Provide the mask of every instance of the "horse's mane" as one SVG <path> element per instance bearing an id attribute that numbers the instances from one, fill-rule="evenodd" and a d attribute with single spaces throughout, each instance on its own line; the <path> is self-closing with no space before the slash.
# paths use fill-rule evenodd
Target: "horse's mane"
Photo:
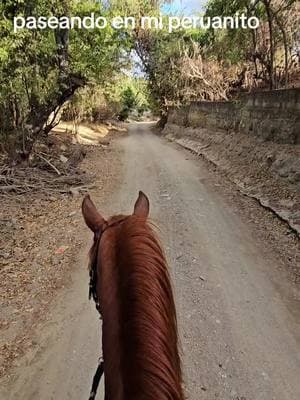
<path id="1" fill-rule="evenodd" d="M 181 382 L 181 368 L 178 348 L 177 325 L 175 307 L 167 264 L 161 247 L 151 224 L 134 215 L 127 218 L 116 232 L 116 260 L 118 272 L 119 307 L 120 347 L 121 351 L 120 358 L 121 373 L 124 398 L 134 400 L 183 400 Z"/>

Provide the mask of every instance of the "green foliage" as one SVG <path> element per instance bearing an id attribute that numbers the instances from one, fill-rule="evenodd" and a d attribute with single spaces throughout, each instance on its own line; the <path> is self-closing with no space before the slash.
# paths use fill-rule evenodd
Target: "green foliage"
<path id="1" fill-rule="evenodd" d="M 111 11 L 95 1 L 56 0 L 12 1 L 13 0 L 0 3 L 0 12 L 4 17 L 0 24 L 0 85 L 1 89 L 0 98 L 0 138 L 9 139 L 24 154 L 30 151 L 37 136 L 52 127 L 48 124 L 50 115 L 57 112 L 60 107 L 73 95 L 77 88 L 81 87 L 90 81 L 95 85 L 106 85 L 115 79 L 116 72 L 128 64 L 126 57 L 131 45 L 129 38 L 120 31 L 113 30 L 109 25 L 104 29 L 95 29 L 92 33 L 87 30 L 73 30 L 69 32 L 65 30 L 21 30 L 14 34 L 12 24 L 13 16 L 49 16 L 74 15 L 83 17 L 92 13 L 109 17 Z"/>
<path id="2" fill-rule="evenodd" d="M 210 54 L 215 56 L 217 60 L 221 59 L 230 64 L 236 64 L 245 61 L 251 42 L 250 30 L 240 28 L 238 29 L 228 29 L 220 31 L 214 31 L 212 28 L 209 32 L 210 38 L 209 46 Z M 229 16 L 233 17 L 243 13 L 250 17 L 257 8 L 252 9 L 249 0 L 237 0 L 229 2 L 222 0 L 210 0 L 207 7 L 205 15 L 207 17 L 219 16 L 224 17 Z"/>
<path id="3" fill-rule="evenodd" d="M 215 99 L 219 90 L 221 98 L 226 98 L 231 86 L 240 88 L 244 84 L 246 74 L 266 82 L 276 83 L 275 77 L 280 58 L 284 55 L 286 83 L 289 52 L 297 27 L 294 10 L 295 0 L 260 0 L 253 2 L 246 0 L 209 0 L 205 16 L 230 16 L 244 12 L 249 16 L 258 16 L 263 27 L 255 31 L 244 29 L 202 31 L 198 29 L 180 30 L 170 34 L 165 30 L 143 30 L 138 26 L 133 30 L 114 30 L 109 23 L 105 29 L 85 30 L 23 30 L 13 33 L 13 16 L 88 16 L 92 13 L 110 19 L 117 15 L 139 17 L 144 15 L 155 16 L 160 15 L 160 6 L 165 1 L 153 0 L 112 0 L 108 1 L 82 0 L 7 0 L 0 3 L 0 85 L 0 140 L 11 141 L 18 150 L 28 154 L 39 134 L 47 134 L 55 122 L 55 117 L 62 106 L 71 99 L 65 111 L 65 117 L 92 120 L 98 120 L 112 115 L 125 119 L 131 115 L 141 115 L 148 109 L 165 112 L 170 105 L 181 103 L 193 98 Z M 133 62 L 132 49 L 140 58 L 147 78 L 128 76 L 128 70 Z M 293 32 L 288 25 L 295 27 Z"/>
<path id="4" fill-rule="evenodd" d="M 123 92 L 121 96 L 122 98 L 122 102 L 123 106 L 121 111 L 120 112 L 119 116 L 122 121 L 126 120 L 131 112 L 132 112 L 136 104 L 135 95 L 131 87 L 129 85 Z"/>
<path id="5" fill-rule="evenodd" d="M 143 113 L 151 108 L 149 97 L 148 86 L 147 82 L 144 78 L 125 75 L 124 73 L 119 73 L 113 80 L 100 85 L 94 81 L 86 87 L 78 91 L 70 102 L 65 107 L 63 113 L 63 119 L 72 120 L 93 122 L 97 122 L 112 118 L 118 118 L 125 120 L 133 113 L 142 118 Z"/>
<path id="6" fill-rule="evenodd" d="M 257 30 L 240 28 L 218 30 L 210 29 L 204 32 L 198 29 L 174 32 L 170 35 L 163 31 L 155 32 L 138 32 L 135 37 L 136 44 L 135 48 L 142 61 L 149 80 L 152 96 L 155 103 L 161 110 L 166 111 L 169 105 L 179 104 L 196 99 L 214 100 L 227 98 L 242 90 L 249 90 L 253 87 L 275 88 L 287 84 L 293 73 L 299 74 L 299 67 L 295 72 L 289 67 L 293 61 L 289 49 L 294 48 L 293 41 L 299 26 L 299 1 L 297 6 L 295 0 L 258 0 L 254 1 L 244 0 L 209 0 L 204 17 L 234 17 L 243 13 L 248 17 L 257 17 L 260 21 L 260 26 Z"/>
<path id="7" fill-rule="evenodd" d="M 126 56 L 130 50 L 131 46 L 130 38 L 122 31 L 113 29 L 109 23 L 105 29 L 96 29 L 92 32 L 89 30 L 72 30 L 70 33 L 70 52 L 72 59 L 72 67 L 75 72 L 79 72 L 91 78 L 100 84 L 115 77 L 115 72 L 129 64 Z M 90 1 L 78 2 L 74 8 L 72 14 L 82 18 L 88 16 L 92 13 L 111 19 L 115 14 L 112 10 L 103 9 L 99 14 L 99 4 L 91 0 Z"/>

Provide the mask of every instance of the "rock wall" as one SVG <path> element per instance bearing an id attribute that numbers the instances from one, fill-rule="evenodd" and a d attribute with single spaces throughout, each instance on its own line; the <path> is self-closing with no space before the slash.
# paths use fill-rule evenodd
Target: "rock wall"
<path id="1" fill-rule="evenodd" d="M 289 144 L 300 144 L 300 89 L 289 89 L 255 93 L 242 95 L 238 100 L 225 102 L 195 102 L 190 105 L 179 108 L 173 108 L 169 111 L 168 124 L 178 125 L 186 127 L 216 129 L 234 131 L 255 136 L 259 138 L 263 141 L 272 141 L 276 143 Z"/>

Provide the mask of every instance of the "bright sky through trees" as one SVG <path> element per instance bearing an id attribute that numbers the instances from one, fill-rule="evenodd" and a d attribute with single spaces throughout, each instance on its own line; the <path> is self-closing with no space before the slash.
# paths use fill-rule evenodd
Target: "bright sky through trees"
<path id="1" fill-rule="evenodd" d="M 195 13 L 198 13 L 203 10 L 208 1 L 206 0 L 176 0 L 171 4 L 167 4 L 162 7 L 162 9 L 163 13 L 180 14 L 184 13 L 186 15 L 191 15 Z"/>

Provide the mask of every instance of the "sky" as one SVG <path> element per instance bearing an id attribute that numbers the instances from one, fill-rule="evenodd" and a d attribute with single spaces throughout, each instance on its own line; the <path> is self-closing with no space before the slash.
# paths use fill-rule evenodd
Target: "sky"
<path id="1" fill-rule="evenodd" d="M 178 14 L 191 15 L 203 11 L 203 5 L 204 7 L 206 3 L 207 5 L 208 0 L 174 0 L 172 4 L 166 5 L 165 4 L 162 8 L 163 13 L 169 13 L 173 14 L 180 13 Z"/>

